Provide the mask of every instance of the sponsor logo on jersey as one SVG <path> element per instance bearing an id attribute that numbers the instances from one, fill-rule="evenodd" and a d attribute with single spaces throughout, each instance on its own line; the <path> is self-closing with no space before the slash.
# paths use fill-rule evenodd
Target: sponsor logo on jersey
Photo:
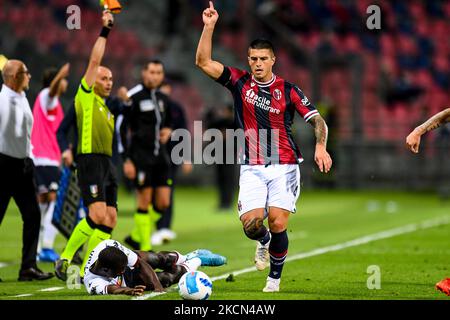
<path id="1" fill-rule="evenodd" d="M 153 101 L 149 99 L 145 100 L 141 100 L 139 104 L 140 110 L 141 112 L 145 112 L 152 111 L 155 109 L 155 105 Z"/>
<path id="2" fill-rule="evenodd" d="M 94 199 L 95 198 L 98 196 L 98 186 L 96 185 L 90 185 L 90 189 L 91 195 Z"/>
<path id="3" fill-rule="evenodd" d="M 245 100 L 246 102 L 256 106 L 266 111 L 277 114 L 280 114 L 280 110 L 275 108 L 271 107 L 271 101 L 265 97 L 258 96 L 254 91 L 253 89 L 250 89 L 246 91 Z"/>

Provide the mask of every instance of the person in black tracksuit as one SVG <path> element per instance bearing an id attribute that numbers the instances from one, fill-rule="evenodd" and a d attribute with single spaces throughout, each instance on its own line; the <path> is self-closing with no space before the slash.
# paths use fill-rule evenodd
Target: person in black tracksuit
<path id="1" fill-rule="evenodd" d="M 163 243 L 176 239 L 176 233 L 171 229 L 174 207 L 174 193 L 177 182 L 177 176 L 180 166 L 184 175 L 189 174 L 193 169 L 193 164 L 185 160 L 181 165 L 176 164 L 172 161 L 170 162 L 171 168 L 171 185 L 170 204 L 156 224 L 156 230 L 152 234 L 151 241 L 153 245 L 160 245 Z M 179 103 L 170 98 L 172 87 L 170 83 L 165 81 L 160 87 L 160 91 L 167 95 L 170 107 L 172 126 L 173 131 L 180 129 L 187 130 L 187 121 L 184 109 Z M 169 156 L 173 149 L 179 142 L 170 140 L 167 145 Z"/>
<path id="2" fill-rule="evenodd" d="M 171 134 L 171 114 L 167 96 L 158 90 L 164 79 L 164 68 L 162 62 L 155 60 L 146 64 L 142 71 L 142 83 L 131 89 L 128 93 L 130 108 L 125 114 L 120 130 L 121 136 L 121 142 L 123 146 L 124 174 L 127 178 L 133 180 L 137 189 L 137 211 L 134 216 L 135 222 L 135 227 L 130 236 L 125 239 L 126 243 L 134 248 L 145 251 L 151 250 L 151 244 L 150 237 L 152 224 L 149 213 L 149 207 L 152 203 L 153 210 L 161 214 L 169 207 L 171 190 L 170 156 L 167 150 L 167 143 Z"/>
<path id="3" fill-rule="evenodd" d="M 216 184 L 219 195 L 219 201 L 218 208 L 219 212 L 225 212 L 231 209 L 232 207 L 237 187 L 238 173 L 238 167 L 235 163 L 231 164 L 225 163 L 220 164 L 215 164 L 216 174 Z M 229 105 L 220 108 L 214 107 L 207 114 L 205 119 L 208 125 L 208 129 L 218 129 L 221 131 L 224 138 L 223 149 L 223 155 L 226 155 L 230 153 L 236 154 L 236 149 L 227 150 L 229 148 L 226 138 L 227 140 L 226 129 L 235 129 L 235 122 L 233 112 L 233 106 Z"/>

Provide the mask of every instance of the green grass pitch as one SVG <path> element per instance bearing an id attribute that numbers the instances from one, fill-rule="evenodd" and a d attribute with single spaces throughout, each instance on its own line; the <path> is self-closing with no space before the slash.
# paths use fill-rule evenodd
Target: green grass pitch
<path id="1" fill-rule="evenodd" d="M 179 188 L 176 192 L 174 226 L 178 236 L 174 242 L 154 248 L 158 250 L 177 250 L 184 253 L 200 248 L 206 248 L 226 256 L 229 264 L 215 268 L 200 268 L 212 278 L 234 274 L 233 281 L 214 280 L 212 299 L 222 300 L 273 299 L 299 300 L 356 299 L 450 299 L 433 287 L 441 278 L 450 277 L 450 249 L 448 239 L 450 232 L 450 203 L 441 201 L 433 194 L 390 192 L 365 192 L 307 191 L 303 192 L 297 205 L 298 212 L 291 217 L 288 230 L 290 241 L 288 258 L 306 252 L 302 259 L 292 260 L 285 264 L 280 292 L 267 294 L 261 291 L 264 286 L 267 273 L 254 271 L 239 274 L 235 272 L 252 266 L 255 244 L 244 236 L 236 211 L 220 212 L 215 211 L 216 193 L 210 189 Z M 0 229 L 0 288 L 0 299 L 92 300 L 133 299 L 128 296 L 89 296 L 82 285 L 80 289 L 68 289 L 65 283 L 55 278 L 47 281 L 17 282 L 20 259 L 22 226 L 20 215 L 12 201 Z M 112 238 L 122 241 L 131 229 L 133 222 L 134 196 L 121 190 L 119 197 L 119 220 Z M 377 239 L 342 247 L 348 241 L 364 237 L 400 227 L 398 234 L 388 234 Z M 367 283 L 372 274 L 366 270 L 373 265 L 380 268 L 380 289 L 368 290 Z M 176 290 L 150 299 L 180 299 Z M 61 252 L 66 242 L 59 234 L 56 243 L 57 252 Z M 47 271 L 53 270 L 53 264 L 39 263 L 40 267 Z M 427 221 L 434 220 L 439 223 L 430 225 Z"/>

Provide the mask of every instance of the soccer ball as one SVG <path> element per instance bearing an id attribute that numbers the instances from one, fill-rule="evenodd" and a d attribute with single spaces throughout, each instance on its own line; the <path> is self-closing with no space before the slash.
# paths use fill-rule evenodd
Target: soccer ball
<path id="1" fill-rule="evenodd" d="M 212 292 L 212 282 L 208 276 L 204 273 L 200 271 L 186 273 L 181 277 L 178 283 L 179 293 L 182 298 L 186 300 L 207 300 L 211 296 Z"/>

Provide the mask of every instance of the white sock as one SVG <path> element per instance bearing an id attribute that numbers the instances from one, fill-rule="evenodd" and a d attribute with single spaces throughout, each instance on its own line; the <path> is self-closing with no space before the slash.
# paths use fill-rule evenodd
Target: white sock
<path id="1" fill-rule="evenodd" d="M 201 266 L 201 262 L 200 258 L 196 257 L 185 261 L 185 262 L 179 265 L 183 266 L 186 270 L 186 272 L 191 272 L 195 271 Z"/>
<path id="2" fill-rule="evenodd" d="M 55 205 L 55 201 L 53 201 L 49 203 L 48 208 L 45 214 L 43 229 L 42 247 L 45 248 L 49 249 L 53 249 L 55 238 L 58 232 L 58 230 L 53 226 L 52 221 L 53 214 Z"/>
<path id="3" fill-rule="evenodd" d="M 186 260 L 186 256 L 184 255 L 183 255 L 177 251 L 173 251 L 177 254 L 177 258 L 178 257 L 176 262 L 174 263 L 177 265 L 183 264 Z"/>

